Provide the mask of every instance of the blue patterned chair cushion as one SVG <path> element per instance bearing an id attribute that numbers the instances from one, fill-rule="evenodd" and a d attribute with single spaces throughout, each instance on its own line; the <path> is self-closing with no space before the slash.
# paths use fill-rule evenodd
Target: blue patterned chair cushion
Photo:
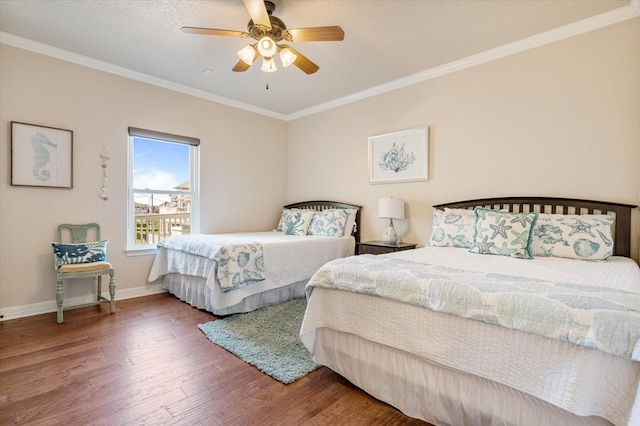
<path id="1" fill-rule="evenodd" d="M 306 235 L 312 219 L 315 213 L 315 210 L 303 209 L 283 209 L 283 211 L 278 225 L 276 230 L 283 232 L 288 235 Z"/>
<path id="2" fill-rule="evenodd" d="M 52 243 L 54 254 L 55 265 L 56 269 L 65 264 L 77 264 L 97 262 L 102 261 L 106 261 L 106 247 L 109 240 L 103 240 L 101 241 L 82 243 Z"/>
<path id="3" fill-rule="evenodd" d="M 530 248 L 532 236 L 532 231 L 538 217 L 538 213 L 516 213 L 504 212 L 476 206 L 474 210 L 476 216 L 474 240 L 473 246 L 469 251 L 473 253 L 501 255 L 531 260 L 532 256 Z"/>
<path id="4" fill-rule="evenodd" d="M 533 231 L 532 246 L 533 255 L 544 257 L 558 257 L 587 260 L 606 260 L 613 254 L 613 241 L 612 230 L 613 218 L 609 215 L 574 215 L 540 214 Z"/>
<path id="5" fill-rule="evenodd" d="M 432 234 L 429 243 L 430 246 L 446 247 L 455 247 L 472 248 L 475 229 L 475 214 L 473 210 L 465 209 L 455 209 L 445 208 L 444 210 L 434 209 L 433 216 Z"/>
<path id="6" fill-rule="evenodd" d="M 316 212 L 311 222 L 308 232 L 309 235 L 332 236 L 337 237 L 341 237 L 345 235 L 345 229 L 349 212 L 345 209 L 328 209 Z"/>

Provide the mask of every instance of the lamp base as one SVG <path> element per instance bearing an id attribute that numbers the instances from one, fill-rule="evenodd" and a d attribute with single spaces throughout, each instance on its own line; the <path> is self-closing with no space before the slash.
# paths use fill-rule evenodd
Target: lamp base
<path id="1" fill-rule="evenodd" d="M 382 236 L 382 240 L 384 243 L 391 244 L 395 244 L 397 245 L 401 243 L 401 241 L 396 232 L 395 228 L 393 224 L 393 219 L 391 219 L 390 218 L 388 227 L 387 227 Z"/>

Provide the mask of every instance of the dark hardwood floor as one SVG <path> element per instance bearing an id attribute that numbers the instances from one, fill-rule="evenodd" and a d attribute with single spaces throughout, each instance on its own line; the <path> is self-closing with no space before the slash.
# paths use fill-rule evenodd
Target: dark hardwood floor
<path id="1" fill-rule="evenodd" d="M 208 340 L 196 325 L 216 319 L 209 313 L 195 309 L 167 293 L 140 298 L 118 301 L 116 314 L 110 315 L 107 304 L 65 311 L 65 324 L 57 325 L 54 313 L 0 322 L 0 425 L 260 425 L 308 424 L 313 425 L 422 425 L 426 423 L 407 417 L 397 410 L 371 397 L 324 366 L 290 385 L 285 385 L 264 374 Z"/>

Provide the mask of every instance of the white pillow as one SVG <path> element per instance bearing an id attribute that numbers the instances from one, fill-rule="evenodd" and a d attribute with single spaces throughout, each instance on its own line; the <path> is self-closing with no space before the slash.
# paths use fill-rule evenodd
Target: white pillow
<path id="1" fill-rule="evenodd" d="M 533 231 L 531 247 L 534 256 L 549 257 L 557 257 L 587 260 L 607 260 L 613 253 L 613 241 L 612 230 L 613 218 L 609 215 L 572 215 L 550 214 L 540 214 Z"/>
<path id="2" fill-rule="evenodd" d="M 470 248 L 473 246 L 475 220 L 475 214 L 473 210 L 465 209 L 457 209 L 445 208 L 444 210 L 434 209 L 433 216 L 432 234 L 429 243 L 430 246 L 446 247 L 446 246 Z"/>

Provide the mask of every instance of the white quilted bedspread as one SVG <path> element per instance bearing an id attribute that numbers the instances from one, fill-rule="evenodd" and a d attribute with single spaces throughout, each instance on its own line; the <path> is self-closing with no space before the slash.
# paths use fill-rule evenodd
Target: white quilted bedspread
<path id="1" fill-rule="evenodd" d="M 595 350 L 525 332 L 463 318 L 380 297 L 336 290 L 312 289 L 300 335 L 304 344 L 313 353 L 315 330 L 324 327 L 351 334 L 417 355 L 437 364 L 489 379 L 535 396 L 580 416 L 596 415 L 607 419 L 617 425 L 640 425 L 640 363 Z M 640 270 L 633 260 L 614 256 L 607 262 L 591 262 L 554 258 L 538 258 L 534 260 L 520 260 L 497 256 L 470 254 L 466 249 L 426 247 L 422 249 L 399 252 L 388 256 L 432 263 L 449 267 L 464 267 L 474 271 L 507 273 L 547 280 L 555 280 L 592 285 L 607 282 L 611 288 L 640 293 Z"/>
<path id="2" fill-rule="evenodd" d="M 247 295 L 309 279 L 322 265 L 331 260 L 353 254 L 355 243 L 354 238 L 350 236 L 341 237 L 305 236 L 286 235 L 281 232 L 268 231 L 264 232 L 223 234 L 241 241 L 255 241 L 263 245 L 265 280 L 243 287 L 241 291 L 229 292 L 238 294 L 236 298 L 240 300 Z M 220 283 L 215 279 L 215 261 L 206 257 L 160 247 L 153 263 L 147 281 L 152 282 L 167 274 L 180 274 L 208 279 L 207 284 L 211 289 Z"/>

